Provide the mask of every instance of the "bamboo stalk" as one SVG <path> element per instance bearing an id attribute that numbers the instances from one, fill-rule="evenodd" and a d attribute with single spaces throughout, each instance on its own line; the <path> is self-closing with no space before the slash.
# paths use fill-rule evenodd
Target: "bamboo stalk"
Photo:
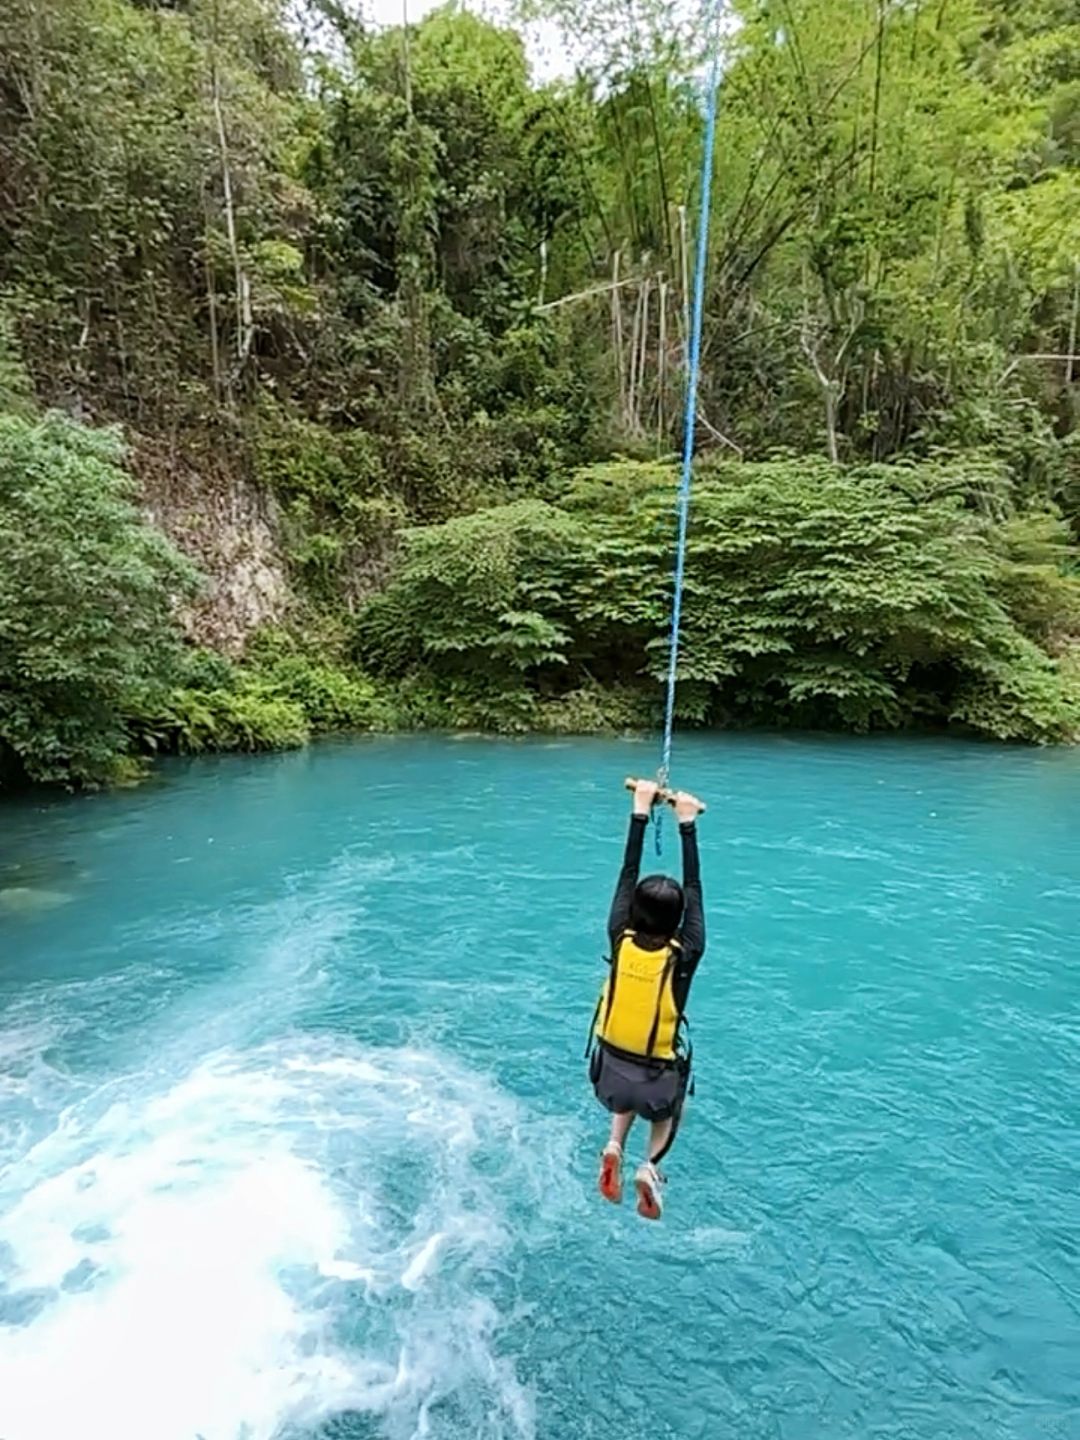
<path id="1" fill-rule="evenodd" d="M 609 282 L 566 295 L 554 300 L 537 306 L 537 312 L 549 311 L 571 303 L 608 294 L 614 290 L 629 287 L 636 282 L 631 278 L 613 282 Z"/>
<path id="2" fill-rule="evenodd" d="M 237 231 L 228 144 L 221 95 L 220 78 L 217 59 L 219 8 L 215 3 L 211 61 L 211 91 L 222 170 L 222 188 L 227 237 L 234 270 L 236 325 L 236 367 L 238 375 L 244 364 L 251 344 L 251 338 L 246 329 L 246 322 L 250 314 L 250 291 L 241 259 Z"/>
<path id="3" fill-rule="evenodd" d="M 216 292 L 214 286 L 211 262 L 208 253 L 205 259 L 205 269 L 207 289 L 208 321 L 214 393 L 220 396 L 222 392 L 222 381 L 219 349 L 217 303 Z"/>
<path id="4" fill-rule="evenodd" d="M 1074 363 L 1080 359 L 1080 354 L 1073 353 L 1047 352 L 1034 352 L 1020 355 L 1014 358 L 1008 365 L 999 377 L 999 384 L 1003 384 L 1015 371 L 1023 363 L 1033 361 L 1041 362 L 1056 361 L 1066 361 Z"/>
<path id="5" fill-rule="evenodd" d="M 638 386 L 639 339 L 642 323 L 642 313 L 644 293 L 644 286 L 639 284 L 637 297 L 635 303 L 630 342 L 629 357 L 629 379 L 624 420 L 628 431 L 634 431 L 637 427 L 636 423 Z"/>
<path id="6" fill-rule="evenodd" d="M 612 321 L 612 341 L 615 357 L 620 413 L 625 414 L 625 376 L 624 369 L 622 312 L 619 288 L 620 251 L 616 250 L 613 257 L 611 297 Z"/>
<path id="7" fill-rule="evenodd" d="M 683 324 L 682 343 L 685 351 L 689 343 L 690 323 L 690 297 L 689 256 L 686 205 L 678 206 L 679 220 L 681 281 L 682 289 L 682 320 Z"/>
<path id="8" fill-rule="evenodd" d="M 652 281 L 650 277 L 646 277 L 643 284 L 642 297 L 642 315 L 640 331 L 640 352 L 637 371 L 637 412 L 635 416 L 635 429 L 643 431 L 641 412 L 643 402 L 645 369 L 647 363 L 648 343 L 649 301 Z"/>
<path id="9" fill-rule="evenodd" d="M 663 449 L 665 429 L 665 391 L 667 376 L 667 299 L 668 285 L 666 279 L 661 278 L 659 285 L 658 328 L 658 357 L 657 361 L 658 381 L 658 402 L 657 445 L 658 453 Z"/>

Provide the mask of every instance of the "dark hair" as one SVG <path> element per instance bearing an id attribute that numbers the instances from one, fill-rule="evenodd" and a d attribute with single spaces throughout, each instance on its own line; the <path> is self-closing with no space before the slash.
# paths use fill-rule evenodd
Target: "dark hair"
<path id="1" fill-rule="evenodd" d="M 641 880 L 636 887 L 631 906 L 630 922 L 634 931 L 648 936 L 669 938 L 674 935 L 681 920 L 684 906 L 684 893 L 681 885 L 673 878 L 663 875 L 652 875 Z"/>

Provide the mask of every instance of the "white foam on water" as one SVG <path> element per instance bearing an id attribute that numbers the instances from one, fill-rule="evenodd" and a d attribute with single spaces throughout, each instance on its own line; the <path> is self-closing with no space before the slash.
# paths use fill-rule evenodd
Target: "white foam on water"
<path id="1" fill-rule="evenodd" d="M 117 1076 L 58 1115 L 55 1128 L 0 1175 L 0 1230 L 6 1243 L 0 1291 L 0 1433 L 11 1440 L 256 1440 L 311 1431 L 322 1417 L 348 1410 L 376 1415 L 378 1433 L 391 1437 L 447 1436 L 530 1437 L 534 1430 L 531 1399 L 497 1349 L 500 1317 L 488 1284 L 509 1241 L 500 1190 L 480 1173 L 518 1141 L 518 1107 L 487 1080 L 449 1057 L 421 1049 L 363 1053 L 349 1042 L 298 1037 L 252 1050 L 226 1049 L 182 1072 Z"/>
<path id="2" fill-rule="evenodd" d="M 439 1249 L 447 1238 L 445 1232 L 438 1231 L 428 1237 L 408 1264 L 401 1278 L 401 1284 L 406 1290 L 415 1291 L 419 1288 L 426 1274 L 433 1266 Z"/>
<path id="3" fill-rule="evenodd" d="M 749 1231 L 731 1229 L 721 1226 L 699 1226 L 689 1231 L 685 1237 L 685 1243 L 707 1251 L 725 1251 L 744 1252 L 749 1249 L 754 1237 Z"/>
<path id="4" fill-rule="evenodd" d="M 32 915 L 39 912 L 52 910 L 69 903 L 74 898 L 69 893 L 23 885 L 0 888 L 0 911 L 17 916 Z"/>

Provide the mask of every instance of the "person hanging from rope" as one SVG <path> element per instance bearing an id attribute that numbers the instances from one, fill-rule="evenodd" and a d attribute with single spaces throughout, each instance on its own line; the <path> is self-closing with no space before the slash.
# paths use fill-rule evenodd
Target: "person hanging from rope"
<path id="1" fill-rule="evenodd" d="M 667 796 L 655 781 L 639 780 L 634 784 L 633 807 L 623 862 L 608 921 L 611 969 L 597 1005 L 590 1038 L 590 1074 L 597 1099 L 613 1114 L 610 1137 L 602 1153 L 598 1188 L 605 1199 L 618 1204 L 622 1199 L 623 1146 L 636 1117 L 650 1121 L 649 1153 L 634 1177 L 640 1216 L 654 1220 L 661 1218 L 665 1178 L 658 1167 L 674 1141 L 690 1080 L 690 1054 L 682 1039 L 684 1013 L 692 980 L 706 945 L 696 821 L 705 806 L 686 791 Z M 638 879 L 645 833 L 653 806 L 663 798 L 673 804 L 679 823 L 683 862 L 683 883 L 661 874 Z"/>

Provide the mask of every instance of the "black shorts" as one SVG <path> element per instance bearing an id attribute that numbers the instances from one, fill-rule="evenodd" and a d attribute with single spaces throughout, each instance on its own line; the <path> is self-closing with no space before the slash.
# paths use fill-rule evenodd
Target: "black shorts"
<path id="1" fill-rule="evenodd" d="M 688 1072 L 684 1065 L 638 1059 L 613 1053 L 600 1044 L 593 1055 L 592 1070 L 594 1090 L 598 1100 L 611 1112 L 622 1114 L 630 1112 L 648 1121 L 659 1121 L 675 1117 L 681 1109 L 686 1090 Z"/>

